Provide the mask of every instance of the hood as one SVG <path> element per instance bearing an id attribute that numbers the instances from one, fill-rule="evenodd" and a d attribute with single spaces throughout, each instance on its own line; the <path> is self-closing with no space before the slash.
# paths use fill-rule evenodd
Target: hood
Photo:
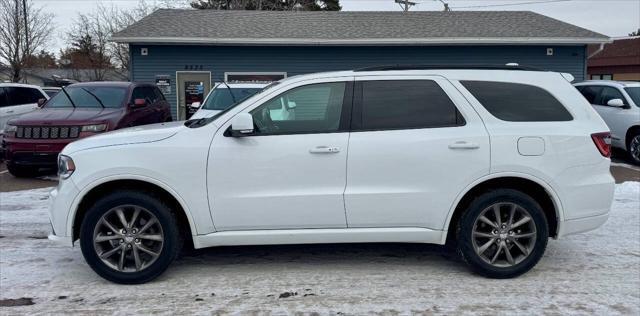
<path id="1" fill-rule="evenodd" d="M 220 110 L 214 110 L 200 109 L 189 118 L 191 119 L 197 119 L 201 118 L 210 117 L 222 111 Z"/>
<path id="2" fill-rule="evenodd" d="M 42 124 L 61 125 L 85 125 L 92 122 L 101 121 L 99 122 L 106 121 L 116 120 L 122 116 L 124 112 L 124 108 L 47 108 L 45 107 L 25 114 L 10 121 L 12 125 L 38 125 Z"/>
<path id="3" fill-rule="evenodd" d="M 69 144 L 63 149 L 62 154 L 68 154 L 83 150 L 94 148 L 112 146 L 155 142 L 169 138 L 181 130 L 186 128 L 183 121 L 176 121 L 178 122 L 161 123 L 121 129 L 93 136 L 75 141 Z"/>

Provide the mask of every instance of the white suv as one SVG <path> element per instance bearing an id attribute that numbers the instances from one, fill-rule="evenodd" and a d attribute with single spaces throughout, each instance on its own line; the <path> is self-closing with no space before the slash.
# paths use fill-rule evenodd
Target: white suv
<path id="1" fill-rule="evenodd" d="M 587 81 L 575 84 L 576 87 L 593 106 L 607 124 L 611 130 L 612 142 L 612 146 L 627 151 L 630 157 L 634 163 L 640 165 L 640 82 L 606 81 Z"/>
<path id="2" fill-rule="evenodd" d="M 615 184 L 610 172 L 609 132 L 606 124 L 562 74 L 514 69 L 432 69 L 400 70 L 382 67 L 351 71 L 314 74 L 286 78 L 213 117 L 120 130 L 70 143 L 59 156 L 60 184 L 52 193 L 51 219 L 53 232 L 50 238 L 71 244 L 78 239 L 86 261 L 100 276 L 118 283 L 142 283 L 159 276 L 177 255 L 184 241 L 198 248 L 232 245 L 376 242 L 401 242 L 445 244 L 455 247 L 472 269 L 481 275 L 498 278 L 514 277 L 530 270 L 542 257 L 549 237 L 555 238 L 595 229 L 607 221 Z M 276 111 L 290 102 L 296 103 L 287 117 Z"/>

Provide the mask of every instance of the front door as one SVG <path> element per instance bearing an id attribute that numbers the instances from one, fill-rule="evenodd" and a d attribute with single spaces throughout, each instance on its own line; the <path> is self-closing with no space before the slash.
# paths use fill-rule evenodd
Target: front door
<path id="1" fill-rule="evenodd" d="M 177 72 L 177 82 L 178 88 L 177 95 L 178 99 L 177 116 L 177 120 L 183 120 L 188 119 L 190 115 L 189 108 L 190 105 L 196 102 L 202 103 L 211 88 L 211 72 Z"/>
<path id="2" fill-rule="evenodd" d="M 255 129 L 253 134 L 243 137 L 232 137 L 223 131 L 229 130 L 230 122 L 225 123 L 214 137 L 207 170 L 208 176 L 210 204 L 215 226 L 217 231 L 275 229 L 329 228 L 346 228 L 343 194 L 346 183 L 346 170 L 348 143 L 348 113 L 351 109 L 351 82 L 345 82 L 342 77 L 340 82 L 331 82 L 327 79 L 310 82 L 300 86 L 288 88 L 283 92 L 274 91 L 272 98 L 243 110 L 253 115 Z"/>
<path id="3" fill-rule="evenodd" d="M 470 183 L 489 172 L 490 162 L 489 137 L 480 118 L 455 88 L 446 80 L 438 77 L 420 76 L 405 76 L 382 80 L 377 77 L 356 77 L 352 132 L 350 137 L 345 198 L 348 227 L 418 227 L 441 230 L 449 209 L 456 197 Z"/>

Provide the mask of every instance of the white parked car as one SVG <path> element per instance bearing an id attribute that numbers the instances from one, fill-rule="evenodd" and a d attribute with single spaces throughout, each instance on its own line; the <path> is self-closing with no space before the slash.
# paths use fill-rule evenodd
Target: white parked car
<path id="1" fill-rule="evenodd" d="M 8 121 L 13 118 L 32 111 L 38 108 L 38 101 L 41 99 L 48 100 L 49 96 L 40 87 L 33 85 L 13 83 L 0 83 L 0 135 L 4 130 L 5 126 Z"/>
<path id="2" fill-rule="evenodd" d="M 640 165 L 640 82 L 608 81 L 586 81 L 575 84 L 576 87 L 593 106 L 610 128 L 612 139 L 612 146 L 627 151 L 633 162 Z"/>
<path id="3" fill-rule="evenodd" d="M 130 128 L 80 140 L 67 145 L 59 157 L 60 183 L 51 193 L 52 239 L 71 244 L 78 239 L 86 262 L 102 277 L 118 283 L 140 283 L 154 279 L 168 267 L 185 241 L 197 248 L 232 245 L 376 242 L 402 242 L 454 245 L 470 267 L 481 275 L 497 278 L 515 277 L 531 269 L 542 258 L 549 237 L 556 238 L 597 228 L 607 220 L 614 192 L 614 181 L 610 173 L 609 131 L 605 123 L 573 86 L 560 73 L 505 69 L 434 69 L 402 70 L 379 68 L 305 75 L 283 79 L 240 103 L 208 118 Z M 272 110 L 294 101 L 288 117 Z"/>
<path id="4" fill-rule="evenodd" d="M 196 102 L 190 105 L 190 107 L 197 111 L 189 119 L 195 119 L 212 116 L 245 99 L 258 92 L 268 85 L 268 83 L 218 83 L 209 93 L 203 102 L 203 104 Z"/>

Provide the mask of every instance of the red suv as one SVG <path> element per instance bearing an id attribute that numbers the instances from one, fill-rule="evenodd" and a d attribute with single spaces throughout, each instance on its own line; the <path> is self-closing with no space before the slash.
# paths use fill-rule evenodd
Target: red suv
<path id="1" fill-rule="evenodd" d="M 155 85 L 124 82 L 90 82 L 88 83 L 79 83 L 68 86 L 42 105 L 40 109 L 10 120 L 7 124 L 2 145 L 5 155 L 8 170 L 12 175 L 20 177 L 34 176 L 43 168 L 56 168 L 57 155 L 67 144 L 77 139 L 112 130 L 140 125 L 172 121 L 170 107 L 164 96 Z"/>

